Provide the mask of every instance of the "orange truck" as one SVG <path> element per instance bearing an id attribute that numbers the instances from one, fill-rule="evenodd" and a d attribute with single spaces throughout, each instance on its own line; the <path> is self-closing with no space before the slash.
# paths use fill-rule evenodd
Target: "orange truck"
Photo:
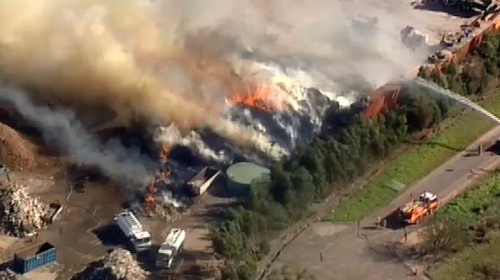
<path id="1" fill-rule="evenodd" d="M 437 209 L 438 205 L 438 197 L 434 194 L 426 191 L 421 193 L 418 198 L 413 200 L 405 205 L 399 208 L 399 211 L 402 219 L 406 224 L 411 225 L 417 224 L 423 217 L 432 213 Z"/>

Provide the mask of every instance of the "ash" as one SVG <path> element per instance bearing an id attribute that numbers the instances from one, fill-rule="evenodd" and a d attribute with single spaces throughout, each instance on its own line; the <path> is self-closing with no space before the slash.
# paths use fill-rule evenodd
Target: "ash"
<path id="1" fill-rule="evenodd" d="M 37 199 L 29 196 L 23 188 L 24 187 L 15 183 L 5 182 L 0 182 L 0 230 L 5 234 L 17 237 L 23 237 L 35 233 L 43 228 L 46 224 L 48 214 L 50 209 L 49 206 L 41 202 Z"/>
<path id="2" fill-rule="evenodd" d="M 0 271 L 0 280 L 25 280 L 27 279 L 17 274 L 10 270 L 2 270 L 4 271 Z"/>
<path id="3" fill-rule="evenodd" d="M 130 252 L 124 249 L 119 248 L 113 250 L 107 255 L 97 261 L 92 263 L 84 270 L 71 278 L 71 280 L 143 280 L 147 279 L 148 273 L 141 268 Z"/>

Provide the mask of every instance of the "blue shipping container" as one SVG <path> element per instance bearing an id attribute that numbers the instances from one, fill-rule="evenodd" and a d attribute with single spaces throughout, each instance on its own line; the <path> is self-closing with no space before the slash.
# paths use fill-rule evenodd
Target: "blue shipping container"
<path id="1" fill-rule="evenodd" d="M 57 255 L 55 247 L 51 244 L 47 242 L 35 245 L 19 252 L 15 253 L 13 263 L 13 269 L 17 272 L 21 274 L 27 273 L 48 265 L 54 264 L 57 260 Z"/>

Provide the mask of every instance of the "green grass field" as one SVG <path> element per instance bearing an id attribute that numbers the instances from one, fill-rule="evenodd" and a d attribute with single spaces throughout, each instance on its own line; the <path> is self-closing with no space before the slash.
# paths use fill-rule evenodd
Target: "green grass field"
<path id="1" fill-rule="evenodd" d="M 495 273 L 500 274 L 500 237 L 497 232 L 493 234 L 489 241 L 482 244 L 470 245 L 463 250 L 456 253 L 444 261 L 432 265 L 428 272 L 429 276 L 434 280 L 456 280 L 492 279 L 480 274 L 489 273 Z M 487 178 L 480 186 L 463 194 L 451 203 L 443 207 L 441 211 L 437 213 L 437 218 L 447 220 L 457 221 L 457 219 L 468 228 L 482 220 L 486 217 L 497 217 L 500 209 L 500 175 L 496 174 Z M 482 211 L 477 211 L 477 209 L 482 209 Z"/>
<path id="2" fill-rule="evenodd" d="M 378 208 L 388 204 L 391 200 L 395 199 L 399 192 L 392 188 L 394 182 L 398 182 L 408 186 L 422 178 L 455 155 L 458 151 L 466 148 L 479 137 L 490 129 L 494 127 L 494 123 L 487 118 L 476 112 L 471 111 L 460 115 L 451 121 L 451 124 L 445 128 L 430 140 L 420 144 L 416 144 L 416 146 L 403 154 L 393 161 L 378 175 L 373 177 L 370 182 L 360 190 L 344 201 L 337 207 L 333 213 L 325 217 L 325 220 L 337 222 L 351 222 L 365 217 Z M 500 93 L 480 102 L 482 106 L 495 115 L 500 116 Z"/>

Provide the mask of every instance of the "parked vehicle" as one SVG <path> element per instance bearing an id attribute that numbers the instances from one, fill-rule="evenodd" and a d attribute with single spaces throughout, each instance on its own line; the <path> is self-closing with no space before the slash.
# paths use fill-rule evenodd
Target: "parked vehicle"
<path id="1" fill-rule="evenodd" d="M 174 259 L 178 253 L 182 250 L 186 236 L 186 230 L 178 228 L 173 228 L 169 233 L 159 249 L 158 252 L 156 264 L 158 267 L 167 268 L 167 269 L 171 267 Z"/>
<path id="2" fill-rule="evenodd" d="M 140 252 L 149 249 L 151 245 L 151 238 L 150 233 L 144 230 L 142 225 L 140 222 L 132 212 L 127 210 L 117 215 L 114 219 L 116 223 L 122 232 L 128 239 L 133 246 L 135 251 Z"/>

